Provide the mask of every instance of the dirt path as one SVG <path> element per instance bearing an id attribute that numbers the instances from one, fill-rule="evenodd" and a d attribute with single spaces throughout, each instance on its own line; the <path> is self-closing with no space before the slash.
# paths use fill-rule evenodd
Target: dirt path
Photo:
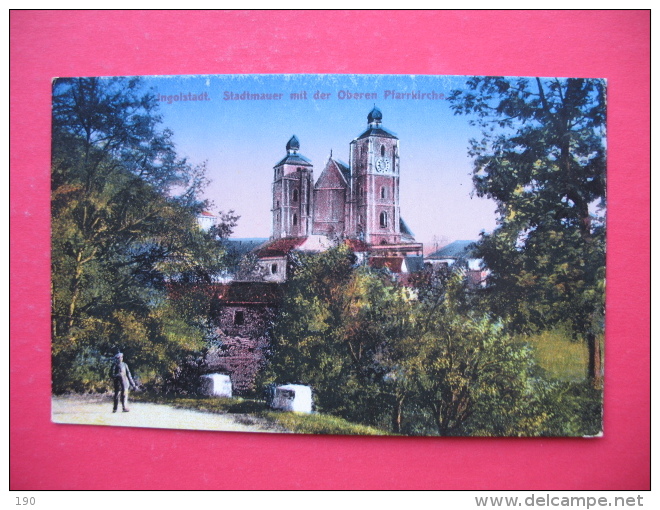
<path id="1" fill-rule="evenodd" d="M 281 433 L 286 431 L 258 420 L 247 415 L 219 414 L 187 409 L 182 409 L 160 404 L 134 402 L 130 403 L 130 412 L 124 413 L 120 410 L 116 413 L 112 413 L 112 398 L 105 396 L 95 397 L 67 396 L 59 397 L 53 396 L 51 414 L 53 422 L 65 424 L 80 424 L 179 429 L 228 431 L 245 432 L 277 432 Z"/>

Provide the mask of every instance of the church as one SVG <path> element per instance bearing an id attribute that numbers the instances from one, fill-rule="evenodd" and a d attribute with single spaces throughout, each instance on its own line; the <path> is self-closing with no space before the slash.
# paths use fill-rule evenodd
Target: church
<path id="1" fill-rule="evenodd" d="M 299 140 L 294 134 L 286 145 L 286 155 L 273 167 L 272 201 L 272 238 L 257 253 L 269 281 L 285 281 L 286 275 L 282 273 L 284 259 L 291 250 L 310 251 L 322 251 L 331 245 L 341 241 L 348 242 L 352 249 L 368 263 L 376 267 L 387 267 L 394 273 L 409 272 L 413 268 L 421 268 L 423 245 L 415 241 L 412 233 L 401 216 L 399 187 L 400 175 L 399 139 L 382 126 L 382 112 L 376 106 L 368 113 L 366 130 L 349 143 L 349 161 L 348 165 L 330 155 L 318 179 L 314 181 L 313 163 L 302 154 Z"/>
<path id="2" fill-rule="evenodd" d="M 412 233 L 401 217 L 399 192 L 400 172 L 399 139 L 382 126 L 382 113 L 375 107 L 368 113 L 366 130 L 349 143 L 349 165 L 330 156 L 315 183 L 313 163 L 301 153 L 301 144 L 294 134 L 286 145 L 286 154 L 273 168 L 272 199 L 272 237 L 256 248 L 252 240 L 236 241 L 235 249 L 247 248 L 256 258 L 256 271 L 246 279 L 237 275 L 225 284 L 216 284 L 213 289 L 212 314 L 222 346 L 209 352 L 204 370 L 229 374 L 236 394 L 248 394 L 254 390 L 257 375 L 264 366 L 270 345 L 268 330 L 283 296 L 283 284 L 288 278 L 290 256 L 295 252 L 321 252 L 340 242 L 347 243 L 355 254 L 356 262 L 389 270 L 395 278 L 405 282 L 406 275 L 423 269 L 423 245 L 415 241 Z"/>

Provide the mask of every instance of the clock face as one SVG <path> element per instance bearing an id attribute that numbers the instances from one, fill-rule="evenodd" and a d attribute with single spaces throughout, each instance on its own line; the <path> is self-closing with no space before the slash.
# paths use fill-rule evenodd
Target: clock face
<path id="1" fill-rule="evenodd" d="M 390 161 L 386 158 L 381 157 L 376 160 L 376 164 L 375 164 L 377 172 L 385 172 L 389 171 L 390 167 Z"/>

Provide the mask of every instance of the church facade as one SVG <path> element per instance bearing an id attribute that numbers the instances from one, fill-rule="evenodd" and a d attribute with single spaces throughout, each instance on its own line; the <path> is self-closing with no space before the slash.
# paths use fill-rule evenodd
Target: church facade
<path id="1" fill-rule="evenodd" d="M 370 257 L 406 257 L 422 255 L 422 245 L 415 242 L 412 234 L 401 217 L 399 191 L 400 171 L 399 139 L 382 126 L 382 113 L 375 107 L 368 113 L 366 130 L 349 144 L 349 165 L 330 156 L 318 179 L 315 183 L 313 163 L 301 154 L 299 140 L 294 134 L 286 145 L 287 155 L 274 166 L 272 217 L 272 240 L 308 238 L 314 236 L 320 236 L 332 239 L 356 240 L 365 245 L 370 253 Z"/>

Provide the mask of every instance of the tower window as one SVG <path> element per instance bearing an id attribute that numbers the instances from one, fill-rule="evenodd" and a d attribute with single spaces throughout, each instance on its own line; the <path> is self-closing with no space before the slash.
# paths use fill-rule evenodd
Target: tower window
<path id="1" fill-rule="evenodd" d="M 298 201 L 298 189 L 296 188 L 294 188 L 293 193 L 293 201 L 296 202 Z"/>
<path id="2" fill-rule="evenodd" d="M 234 314 L 234 325 L 243 325 L 244 323 L 244 311 L 240 310 L 236 310 Z"/>
<path id="3" fill-rule="evenodd" d="M 385 146 L 383 145 L 381 145 L 381 156 L 384 156 L 385 154 Z"/>
<path id="4" fill-rule="evenodd" d="M 276 274 L 278 269 L 278 265 L 275 263 L 271 265 L 271 274 Z"/>
<path id="5" fill-rule="evenodd" d="M 298 222 L 297 214 L 294 213 L 293 216 L 293 226 L 297 226 Z"/>
<path id="6" fill-rule="evenodd" d="M 387 191 L 385 187 L 381 187 L 380 194 L 381 199 L 383 199 L 387 198 Z"/>
<path id="7" fill-rule="evenodd" d="M 380 227 L 382 228 L 386 228 L 388 225 L 388 221 L 387 212 L 384 211 L 380 213 Z"/>

